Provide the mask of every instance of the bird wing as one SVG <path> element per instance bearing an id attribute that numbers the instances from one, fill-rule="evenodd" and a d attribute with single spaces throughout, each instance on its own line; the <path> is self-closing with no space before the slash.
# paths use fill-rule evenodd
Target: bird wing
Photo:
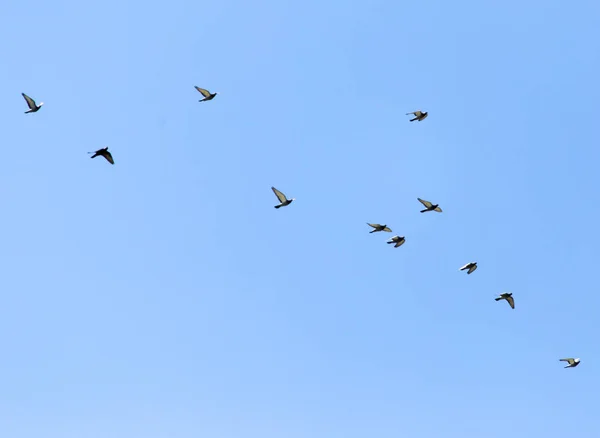
<path id="1" fill-rule="evenodd" d="M 395 246 L 396 248 L 400 246 L 405 243 L 405 239 L 402 239 L 398 241 Z"/>
<path id="2" fill-rule="evenodd" d="M 375 224 L 367 223 L 367 225 L 371 226 L 373 228 L 378 228 L 382 226 L 379 224 Z"/>
<path id="3" fill-rule="evenodd" d="M 287 199 L 285 195 L 274 187 L 271 188 L 281 203 L 283 203 L 287 201 Z"/>
<path id="4" fill-rule="evenodd" d="M 560 359 L 560 361 L 564 361 L 569 363 L 571 365 L 575 363 L 575 362 L 574 358 L 563 358 L 565 359 Z"/>
<path id="5" fill-rule="evenodd" d="M 469 269 L 467 273 L 470 274 L 475 270 L 477 269 L 477 265 L 475 264 L 473 264 Z"/>
<path id="6" fill-rule="evenodd" d="M 114 160 L 111 153 L 109 151 L 105 150 L 102 152 L 101 153 L 108 162 L 114 165 Z"/>
<path id="7" fill-rule="evenodd" d="M 207 90 L 199 87 L 197 86 L 194 87 L 205 97 L 209 97 L 211 93 Z"/>
<path id="8" fill-rule="evenodd" d="M 389 227 L 385 227 L 384 226 L 383 231 L 388 232 L 392 232 L 392 231 Z"/>
<path id="9" fill-rule="evenodd" d="M 515 307 L 515 305 L 514 300 L 512 296 L 509 296 L 507 297 L 506 298 L 507 301 L 513 310 Z"/>
<path id="10" fill-rule="evenodd" d="M 420 110 L 413 113 L 416 117 L 421 117 L 423 114 Z"/>
<path id="11" fill-rule="evenodd" d="M 22 95 L 26 101 L 30 109 L 35 109 L 37 106 L 34 100 L 28 96 L 24 93 L 22 93 Z"/>
<path id="12" fill-rule="evenodd" d="M 421 202 L 426 208 L 430 208 L 432 205 L 432 203 L 428 201 L 420 199 L 421 198 L 417 198 L 419 202 Z"/>
<path id="13" fill-rule="evenodd" d="M 437 207 L 433 210 L 437 212 L 442 212 L 442 209 L 439 207 Z"/>
<path id="14" fill-rule="evenodd" d="M 461 269 L 461 271 L 466 269 L 470 267 L 471 263 L 468 263 L 466 264 L 459 269 L 460 271 Z"/>

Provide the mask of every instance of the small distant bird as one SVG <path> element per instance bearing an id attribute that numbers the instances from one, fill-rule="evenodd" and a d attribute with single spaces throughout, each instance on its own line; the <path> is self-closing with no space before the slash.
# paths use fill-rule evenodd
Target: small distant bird
<path id="1" fill-rule="evenodd" d="M 442 212 L 442 210 L 439 206 L 439 204 L 432 204 L 431 202 L 417 198 L 419 202 L 421 202 L 426 208 L 426 209 L 419 211 L 422 213 L 430 211 Z"/>
<path id="2" fill-rule="evenodd" d="M 427 112 L 423 112 L 419 110 L 417 111 L 408 113 L 405 115 L 409 115 L 411 114 L 415 115 L 415 118 L 411 119 L 410 122 L 416 121 L 414 120 L 420 121 L 424 120 L 428 115 L 428 113 Z"/>
<path id="3" fill-rule="evenodd" d="M 273 191 L 277 197 L 280 202 L 280 204 L 273 207 L 277 209 L 288 205 L 295 200 L 295 198 L 289 199 L 287 199 L 285 195 L 274 187 L 271 187 Z"/>
<path id="4" fill-rule="evenodd" d="M 562 361 L 568 362 L 568 365 L 563 368 L 570 368 L 578 366 L 580 362 L 580 358 L 565 358 L 559 360 Z"/>
<path id="5" fill-rule="evenodd" d="M 208 90 L 195 86 L 196 90 L 200 92 L 204 97 L 203 99 L 199 100 L 199 102 L 208 101 L 213 99 L 218 93 L 210 93 Z"/>
<path id="6" fill-rule="evenodd" d="M 93 152 L 89 152 L 87 153 L 93 154 L 90 158 L 94 158 L 98 156 L 102 156 L 110 163 L 114 165 L 114 161 L 112 156 L 110 152 L 108 151 L 108 147 L 106 147 Z"/>
<path id="7" fill-rule="evenodd" d="M 403 236 L 396 236 L 398 235 L 394 236 L 388 241 L 386 242 L 389 244 L 395 243 L 394 247 L 396 248 L 400 246 L 405 243 L 405 237 Z"/>
<path id="8" fill-rule="evenodd" d="M 470 274 L 477 269 L 477 262 L 471 262 L 467 264 L 460 268 L 460 271 L 468 270 L 467 274 Z"/>
<path id="9" fill-rule="evenodd" d="M 495 298 L 496 301 L 501 301 L 499 300 L 505 299 L 509 304 L 512 309 L 516 308 L 515 307 L 514 300 L 512 296 L 512 293 L 502 293 L 499 298 Z"/>
<path id="10" fill-rule="evenodd" d="M 373 228 L 375 229 L 369 232 L 371 233 L 383 231 L 388 232 L 392 232 L 392 230 L 385 225 L 376 224 L 366 223 Z"/>
<path id="11" fill-rule="evenodd" d="M 36 105 L 36 102 L 30 97 L 24 93 L 22 93 L 22 95 L 26 101 L 28 106 L 30 109 L 29 110 L 25 112 L 25 114 L 30 113 L 36 112 L 45 104 L 41 101 L 39 105 Z"/>

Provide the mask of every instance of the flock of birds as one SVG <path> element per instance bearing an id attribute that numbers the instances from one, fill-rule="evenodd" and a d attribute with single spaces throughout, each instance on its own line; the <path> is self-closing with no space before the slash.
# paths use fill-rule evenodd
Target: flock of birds
<path id="1" fill-rule="evenodd" d="M 277 209 L 290 205 L 296 198 L 288 199 L 286 195 L 275 187 L 270 187 L 280 203 L 273 207 Z M 424 199 L 416 198 L 425 208 L 419 212 L 424 213 L 434 211 L 442 214 L 442 210 L 438 205 Z M 109 163 L 114 165 L 114 160 L 107 146 L 94 152 L 88 152 L 92 158 L 99 156 L 104 157 Z M 30 109 L 24 113 L 34 113 L 40 110 L 44 103 L 36 104 L 35 100 L 24 93 L 21 93 Z M 218 93 L 213 93 L 197 86 L 193 87 L 204 97 L 199 102 L 209 101 L 215 98 Z M 367 223 L 372 229 L 369 233 L 382 232 L 393 232 L 386 224 Z M 513 310 L 515 307 L 515 303 L 512 293 L 502 293 L 494 301 L 506 300 Z M 428 112 L 418 111 L 406 113 L 406 115 L 414 115 L 410 122 L 417 121 L 421 122 L 428 116 Z M 396 249 L 403 245 L 406 240 L 404 236 L 395 235 L 386 243 L 393 244 Z M 580 358 L 562 358 L 558 361 L 567 362 L 566 368 L 572 368 L 578 366 L 580 362 Z M 467 271 L 468 275 L 472 274 L 477 268 L 477 262 L 470 262 L 459 268 L 460 271 Z"/>

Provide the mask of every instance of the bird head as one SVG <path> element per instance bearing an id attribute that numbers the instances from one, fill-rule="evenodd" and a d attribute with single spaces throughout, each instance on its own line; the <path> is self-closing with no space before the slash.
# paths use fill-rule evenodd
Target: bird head
<path id="1" fill-rule="evenodd" d="M 576 358 L 573 360 L 577 363 L 581 362 L 580 361 L 580 358 Z"/>
<path id="2" fill-rule="evenodd" d="M 40 107 L 44 105 L 44 102 L 41 102 L 37 105 Z"/>
<path id="3" fill-rule="evenodd" d="M 293 201 L 297 199 L 295 198 L 291 198 L 290 202 L 291 201 Z"/>

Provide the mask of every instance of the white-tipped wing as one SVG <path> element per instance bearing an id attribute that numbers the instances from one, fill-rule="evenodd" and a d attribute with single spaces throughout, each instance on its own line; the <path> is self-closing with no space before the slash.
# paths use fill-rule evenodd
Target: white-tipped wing
<path id="1" fill-rule="evenodd" d="M 281 203 L 283 203 L 287 201 L 287 199 L 285 195 L 274 187 L 271 188 Z"/>
<path id="2" fill-rule="evenodd" d="M 417 198 L 419 202 L 421 202 L 426 208 L 430 208 L 432 205 L 432 203 L 428 201 L 424 200 L 420 199 L 422 198 Z"/>
<path id="3" fill-rule="evenodd" d="M 569 365 L 571 365 L 575 363 L 575 359 L 573 358 L 563 358 L 565 359 L 560 359 L 560 361 L 564 361 L 569 363 Z"/>
<path id="4" fill-rule="evenodd" d="M 28 105 L 29 108 L 32 109 L 32 110 L 37 108 L 35 101 L 24 93 L 22 93 L 22 95 L 26 101 Z"/>
<path id="5" fill-rule="evenodd" d="M 197 86 L 194 87 L 205 97 L 209 97 L 211 94 L 208 90 L 201 88 Z"/>

